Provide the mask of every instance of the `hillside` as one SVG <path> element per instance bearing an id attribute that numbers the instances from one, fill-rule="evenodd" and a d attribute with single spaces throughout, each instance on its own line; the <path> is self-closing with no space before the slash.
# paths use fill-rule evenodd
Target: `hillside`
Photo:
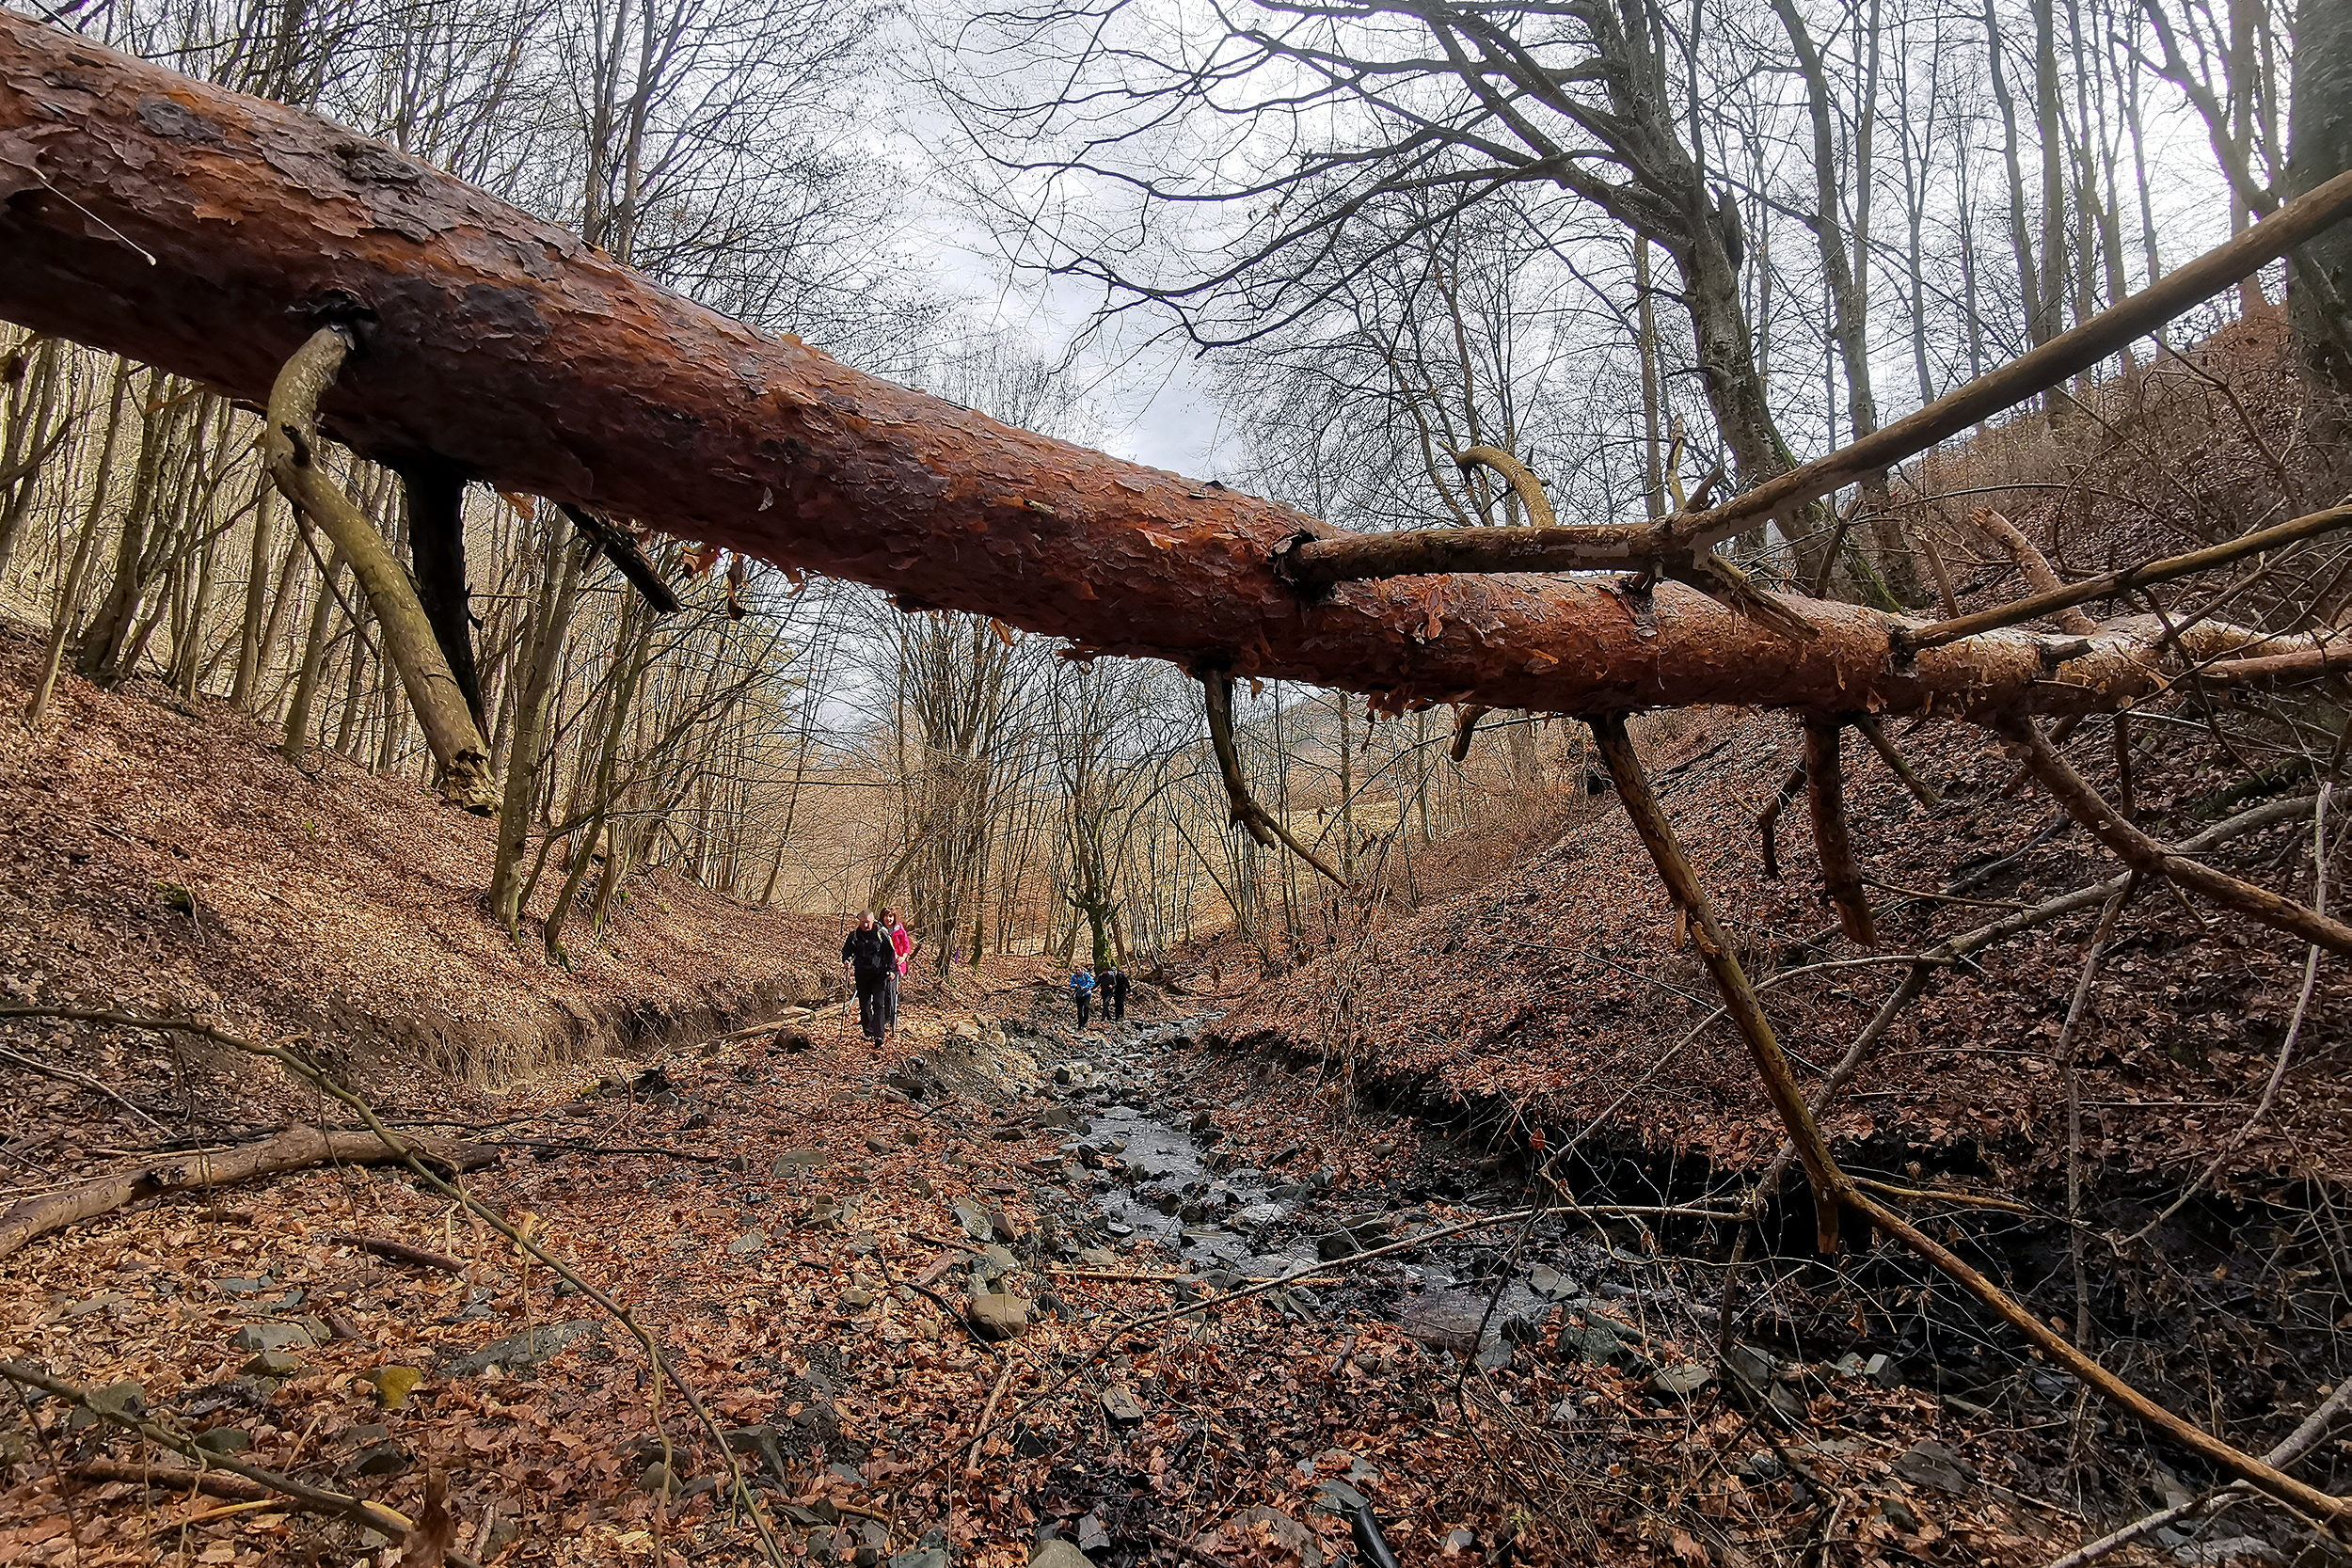
<path id="1" fill-rule="evenodd" d="M 743 907 L 657 871 L 635 883 L 602 945 L 579 944 L 577 972 L 548 967 L 535 950 L 518 952 L 478 905 L 492 862 L 491 823 L 450 809 L 410 781 L 372 777 L 332 755 L 308 772 L 278 756 L 272 737 L 217 701 L 184 702 L 145 682 L 103 691 L 66 675 L 37 740 L 12 720 L 0 732 L 0 984 L 18 1002 L 197 1014 L 233 1029 L 306 1037 L 356 1079 L 397 1104 L 409 1090 L 437 1096 L 469 1082 L 490 1085 L 679 1034 L 721 1030 L 824 994 L 834 974 L 831 921 Z M 132 1038 L 93 1061 L 76 1045 L 64 1056 L 160 1115 L 186 1114 L 187 1066 L 151 1040 Z M 41 649 L 22 631 L 0 632 L 0 709 L 21 714 Z M 250 1086 L 243 1066 L 224 1079 L 222 1108 L 247 1121 L 261 1113 L 238 1098 Z M 27 1077 L 8 1069 L 9 1111 L 26 1112 Z"/>

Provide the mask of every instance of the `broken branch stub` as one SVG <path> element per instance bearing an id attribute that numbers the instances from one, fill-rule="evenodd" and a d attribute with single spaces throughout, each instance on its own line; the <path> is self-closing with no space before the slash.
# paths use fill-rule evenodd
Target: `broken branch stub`
<path id="1" fill-rule="evenodd" d="M 327 477 L 319 465 L 318 425 L 321 396 L 335 383 L 353 343 L 347 328 L 331 325 L 312 333 L 275 377 L 268 402 L 262 450 L 269 473 L 287 499 L 325 532 L 353 568 L 377 621 L 382 648 L 394 666 L 437 763 L 438 788 L 446 799 L 469 810 L 486 813 L 497 807 L 487 749 L 465 692 L 452 672 L 414 583 L 375 524 Z"/>

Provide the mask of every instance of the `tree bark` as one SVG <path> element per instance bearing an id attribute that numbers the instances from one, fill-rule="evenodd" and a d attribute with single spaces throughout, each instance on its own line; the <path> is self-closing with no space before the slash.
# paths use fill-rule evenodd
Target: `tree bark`
<path id="1" fill-rule="evenodd" d="M 1583 714 L 1708 702 L 1953 716 L 2105 708 L 2159 689 L 2161 628 L 2121 622 L 2051 680 L 2037 639 L 2010 632 L 1932 651 L 1899 668 L 1887 656 L 1892 618 L 1851 607 L 1795 601 L 1820 636 L 1793 641 L 1676 584 L 1661 585 L 1645 625 L 1605 582 L 1498 577 L 1343 584 L 1321 597 L 1301 594 L 1272 569 L 1278 546 L 1336 531 L 1297 512 L 1038 436 L 848 369 L 794 341 L 774 341 L 659 289 L 558 230 L 413 160 L 295 111 L 199 84 L 9 13 L 0 30 L 0 311 L 45 329 L 108 345 L 258 402 L 293 352 L 325 321 L 348 323 L 361 346 L 323 399 L 326 422 L 354 448 L 385 462 L 436 453 L 484 482 L 610 511 L 758 556 L 896 590 L 903 605 L 966 608 L 1101 652 L 1228 665 L 1239 675 L 1313 680 L 1374 693 L 1380 707 L 1471 699 L 1496 706 Z M 1769 485 L 1755 506 L 1792 504 L 1808 481 Z M 1708 525 L 1735 532 L 1748 515 L 1718 510 Z"/>
<path id="2" fill-rule="evenodd" d="M 34 1239 L 151 1196 L 216 1187 L 328 1164 L 373 1164 L 403 1162 L 410 1149 L 385 1142 L 374 1132 L 336 1132 L 295 1126 L 261 1144 L 115 1174 L 56 1193 L 27 1199 L 0 1214 L 0 1259 L 13 1254 Z M 495 1161 L 495 1152 L 463 1146 L 444 1147 L 421 1139 L 413 1147 L 417 1151 L 467 1171 Z"/>
<path id="3" fill-rule="evenodd" d="M 2336 0 L 2302 0 L 2296 13 L 2285 193 L 2291 199 L 2352 168 L 2352 8 Z M 2352 321 L 2346 321 L 2343 305 L 2352 298 L 2352 231 L 2340 228 L 2307 244 L 2295 259 L 2288 290 L 2290 325 L 2296 350 L 2310 368 L 2347 396 L 2352 396 Z"/>

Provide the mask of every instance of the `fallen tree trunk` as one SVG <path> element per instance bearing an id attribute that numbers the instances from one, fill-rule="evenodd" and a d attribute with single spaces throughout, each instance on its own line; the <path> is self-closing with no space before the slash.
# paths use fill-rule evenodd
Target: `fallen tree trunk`
<path id="1" fill-rule="evenodd" d="M 294 1126 L 263 1142 L 224 1152 L 117 1173 L 56 1193 L 24 1200 L 0 1215 L 0 1259 L 11 1255 L 36 1238 L 156 1196 L 219 1187 L 329 1164 L 375 1164 L 402 1163 L 410 1150 L 461 1171 L 477 1169 L 495 1162 L 497 1152 L 466 1145 L 444 1145 L 423 1140 L 405 1146 L 388 1142 L 373 1132 L 331 1132 Z"/>
<path id="2" fill-rule="evenodd" d="M 2160 689 L 2160 626 L 2119 621 L 2083 648 L 2008 631 L 1891 659 L 1888 633 L 1909 623 L 1858 608 L 1794 598 L 1776 601 L 1819 635 L 1786 637 L 1678 582 L 1637 602 L 1595 580 L 1502 576 L 1348 582 L 1312 598 L 1278 576 L 1273 557 L 1296 540 L 1339 532 L 1295 511 L 1038 436 L 850 370 L 789 338 L 778 341 L 654 286 L 576 239 L 406 156 L 294 110 L 189 80 L 10 12 L 0 18 L 0 315 L 184 372 L 259 404 L 279 368 L 319 326 L 347 325 L 360 345 L 323 402 L 326 428 L 369 456 L 397 466 L 438 459 L 466 475 L 897 592 L 901 607 L 969 609 L 1095 650 L 1367 690 L 1384 706 L 1448 701 L 1575 714 L 1725 701 L 1833 712 L 2056 713 L 2109 708 Z"/>

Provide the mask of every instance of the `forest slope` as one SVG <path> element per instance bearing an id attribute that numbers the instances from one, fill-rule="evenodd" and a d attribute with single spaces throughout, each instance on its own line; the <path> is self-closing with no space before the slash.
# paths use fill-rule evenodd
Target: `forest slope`
<path id="1" fill-rule="evenodd" d="M 448 809 L 412 782 L 370 776 L 331 753 L 310 772 L 285 762 L 270 736 L 218 701 L 183 702 L 144 683 L 107 692 L 66 675 L 40 736 L 12 722 L 0 735 L 0 983 L 12 1002 L 192 1012 L 242 1031 L 308 1036 L 370 1087 L 402 1099 L 402 1085 L 425 1079 L 496 1082 L 685 1029 L 707 1033 L 824 993 L 833 981 L 830 925 L 813 917 L 750 909 L 654 870 L 634 883 L 600 946 L 580 940 L 569 974 L 515 947 L 479 907 L 492 863 L 492 822 Z M 174 1100 L 171 1065 L 161 1045 L 138 1039 L 123 1061 L 70 1060 L 142 1102 Z M 20 714 L 41 651 L 24 633 L 0 630 L 0 707 Z"/>

